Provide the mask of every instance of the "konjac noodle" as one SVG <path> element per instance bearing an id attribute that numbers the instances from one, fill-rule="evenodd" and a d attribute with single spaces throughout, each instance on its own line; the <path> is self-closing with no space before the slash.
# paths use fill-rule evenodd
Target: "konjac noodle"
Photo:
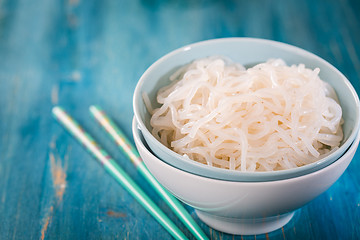
<path id="1" fill-rule="evenodd" d="M 319 78 L 319 69 L 308 69 L 303 64 L 288 66 L 282 59 L 272 59 L 247 69 L 224 58 L 216 57 L 210 57 L 196 60 L 175 72 L 170 78 L 171 84 L 158 90 L 156 99 L 161 106 L 153 110 L 147 95 L 143 94 L 144 100 L 151 115 L 152 134 L 163 144 L 172 150 L 190 159 L 212 166 L 234 170 L 247 171 L 270 171 L 294 168 L 311 163 L 320 159 L 338 148 L 343 137 L 342 125 L 342 110 L 338 102 L 335 92 L 330 85 Z"/>

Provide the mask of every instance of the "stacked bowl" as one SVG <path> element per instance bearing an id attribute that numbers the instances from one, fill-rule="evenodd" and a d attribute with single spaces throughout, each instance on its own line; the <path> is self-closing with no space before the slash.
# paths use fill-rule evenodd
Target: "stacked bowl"
<path id="1" fill-rule="evenodd" d="M 160 183 L 180 200 L 194 208 L 200 219 L 213 228 L 230 234 L 260 234 L 275 230 L 286 224 L 292 217 L 295 211 L 309 202 L 328 189 L 342 174 L 350 163 L 357 149 L 360 137 L 359 133 L 360 119 L 359 98 L 349 81 L 335 68 L 327 62 L 313 54 L 299 48 L 282 43 L 262 39 L 244 38 L 228 38 L 205 41 L 186 46 L 170 53 L 161 58 L 149 67 L 138 82 L 134 93 L 133 106 L 135 115 L 133 123 L 133 133 L 135 142 L 141 157 L 150 171 Z M 179 155 L 162 144 L 151 134 L 150 117 L 142 97 L 143 93 L 147 94 L 153 106 L 158 106 L 156 102 L 156 95 L 159 88 L 169 84 L 169 76 L 182 66 L 196 59 L 212 56 L 225 56 L 245 66 L 249 66 L 275 58 L 282 58 L 288 65 L 304 63 L 307 68 L 320 68 L 320 77 L 334 88 L 338 96 L 342 109 L 344 122 L 343 126 L 344 138 L 339 149 L 316 162 L 296 168 L 269 172 L 243 172 L 235 170 L 223 169 L 202 164 Z"/>

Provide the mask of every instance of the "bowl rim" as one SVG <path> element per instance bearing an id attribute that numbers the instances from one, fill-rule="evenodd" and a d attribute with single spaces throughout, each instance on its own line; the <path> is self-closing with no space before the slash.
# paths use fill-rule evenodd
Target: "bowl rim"
<path id="1" fill-rule="evenodd" d="M 315 162 L 296 168 L 267 172 L 243 172 L 236 170 L 218 168 L 206 165 L 190 159 L 187 159 L 181 155 L 175 152 L 159 142 L 151 133 L 142 120 L 139 108 L 138 109 L 141 93 L 141 89 L 149 73 L 158 65 L 162 63 L 172 56 L 181 52 L 185 52 L 199 46 L 208 45 L 218 42 L 230 43 L 231 42 L 253 42 L 264 43 L 280 47 L 296 53 L 303 56 L 308 56 L 316 60 L 321 62 L 339 75 L 344 83 L 352 94 L 353 99 L 355 99 L 356 111 L 355 127 L 352 131 L 348 139 L 334 153 L 340 150 L 344 152 L 339 158 L 345 153 L 355 139 L 360 127 L 360 113 L 359 98 L 356 91 L 350 82 L 340 71 L 327 61 L 316 55 L 308 51 L 289 44 L 271 40 L 258 38 L 238 37 L 233 37 L 229 38 L 220 38 L 207 40 L 194 43 L 178 48 L 168 53 L 157 60 L 149 67 L 145 71 L 140 78 L 135 88 L 133 98 L 133 106 L 135 118 L 144 136 L 145 135 L 152 140 L 161 150 L 177 160 L 190 165 L 192 167 L 198 169 L 202 169 L 212 174 L 224 176 L 229 176 L 229 179 L 223 179 L 232 181 L 234 178 L 245 179 L 249 179 L 249 181 L 269 179 L 270 182 L 272 178 L 277 179 L 286 177 L 288 175 L 300 176 L 304 172 L 308 172 L 312 169 L 316 170 L 320 166 L 327 166 L 326 163 L 330 164 L 337 159 L 330 160 L 333 153 Z M 217 179 L 222 179 L 224 177 L 214 176 Z"/>
<path id="2" fill-rule="evenodd" d="M 328 171 L 333 168 L 335 168 L 344 162 L 347 158 L 354 151 L 355 156 L 360 140 L 360 131 L 357 135 L 353 143 L 345 153 L 336 161 L 330 164 L 323 168 L 319 169 L 316 171 L 299 176 L 282 179 L 277 180 L 263 181 L 237 181 L 233 180 L 233 181 L 222 179 L 213 178 L 213 177 L 199 175 L 195 173 L 192 173 L 182 169 L 180 169 L 168 163 L 163 161 L 147 148 L 145 144 L 141 139 L 142 132 L 134 117 L 133 121 L 132 126 L 133 135 L 136 146 L 140 145 L 140 147 L 152 157 L 154 158 L 167 168 L 172 169 L 188 176 L 199 179 L 203 179 L 207 181 L 211 181 L 222 182 L 228 184 L 270 184 L 275 182 L 278 183 L 283 183 L 291 181 L 298 181 L 299 179 L 303 179 L 309 177 L 321 174 Z M 351 163 L 352 159 L 348 162 Z M 135 132 L 137 129 L 138 133 Z"/>

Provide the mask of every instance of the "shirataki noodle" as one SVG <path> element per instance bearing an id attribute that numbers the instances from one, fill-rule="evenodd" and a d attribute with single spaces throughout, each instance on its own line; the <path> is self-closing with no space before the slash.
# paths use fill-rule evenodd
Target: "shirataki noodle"
<path id="1" fill-rule="evenodd" d="M 294 168 L 314 162 L 338 148 L 343 137 L 342 125 L 342 110 L 338 102 L 335 92 L 330 85 L 320 79 L 318 67 L 313 70 L 306 68 L 303 64 L 288 66 L 280 59 L 272 59 L 248 69 L 240 65 L 219 57 L 210 57 L 197 60 L 181 68 L 170 77 L 172 83 L 158 91 L 157 100 L 161 107 L 153 110 L 145 92 L 143 95 L 145 103 L 151 115 L 152 134 L 163 144 L 174 151 L 190 159 L 212 166 L 234 170 L 247 171 L 270 171 Z"/>

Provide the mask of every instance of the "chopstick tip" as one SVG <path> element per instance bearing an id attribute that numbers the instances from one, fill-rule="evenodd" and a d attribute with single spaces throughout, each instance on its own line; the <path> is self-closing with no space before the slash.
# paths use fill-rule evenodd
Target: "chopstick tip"
<path id="1" fill-rule="evenodd" d="M 55 115 L 63 110 L 62 109 L 60 106 L 54 106 L 52 109 L 52 113 Z"/>
<path id="2" fill-rule="evenodd" d="M 94 113 L 99 111 L 102 109 L 97 105 L 91 105 L 89 108 L 90 112 Z"/>

